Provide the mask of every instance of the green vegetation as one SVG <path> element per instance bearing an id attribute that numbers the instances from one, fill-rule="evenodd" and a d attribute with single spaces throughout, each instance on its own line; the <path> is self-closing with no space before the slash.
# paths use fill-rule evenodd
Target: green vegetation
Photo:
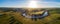
<path id="1" fill-rule="evenodd" d="M 13 24 L 60 24 L 60 8 L 57 8 L 53 9 L 49 9 L 49 13 L 50 15 L 42 19 L 37 19 L 37 21 L 33 21 L 30 19 L 24 18 L 23 15 L 22 17 L 20 12 L 15 12 L 11 11 L 7 12 L 1 12 L 0 10 L 0 24 L 10 24 L 11 20 L 14 21 Z"/>

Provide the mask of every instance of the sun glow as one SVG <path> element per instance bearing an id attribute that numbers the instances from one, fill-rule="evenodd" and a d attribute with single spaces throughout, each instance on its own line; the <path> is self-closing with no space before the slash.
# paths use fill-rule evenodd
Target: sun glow
<path id="1" fill-rule="evenodd" d="M 30 0 L 28 4 L 28 7 L 31 8 L 38 8 L 38 3 L 37 2 L 39 1 L 31 0 Z"/>

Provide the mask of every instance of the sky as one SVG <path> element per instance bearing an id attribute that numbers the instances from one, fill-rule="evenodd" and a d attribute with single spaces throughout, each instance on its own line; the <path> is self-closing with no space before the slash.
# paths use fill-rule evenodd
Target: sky
<path id="1" fill-rule="evenodd" d="M 26 7 L 29 1 L 30 0 L 0 0 L 0 7 Z M 38 5 L 41 7 L 60 7 L 60 0 L 36 0 L 34 1 L 38 1 Z"/>

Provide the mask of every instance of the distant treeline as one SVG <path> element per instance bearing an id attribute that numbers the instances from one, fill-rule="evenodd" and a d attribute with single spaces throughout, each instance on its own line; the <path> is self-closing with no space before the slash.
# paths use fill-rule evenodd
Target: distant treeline
<path id="1" fill-rule="evenodd" d="M 7 12 L 11 11 L 16 12 L 21 12 L 28 11 L 26 9 L 22 8 L 12 8 L 4 7 L 0 7 L 0 11 Z M 41 10 L 46 10 L 44 9 L 51 11 L 57 11 L 55 12 L 60 13 L 60 8 L 41 8 Z"/>

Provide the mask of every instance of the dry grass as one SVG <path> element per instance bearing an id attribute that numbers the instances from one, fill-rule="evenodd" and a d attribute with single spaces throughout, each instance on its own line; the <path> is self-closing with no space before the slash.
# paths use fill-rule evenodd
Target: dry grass
<path id="1" fill-rule="evenodd" d="M 60 24 L 59 22 L 60 22 L 60 20 L 57 20 L 58 17 L 60 17 L 60 14 L 56 13 L 57 12 L 57 10 L 50 11 L 50 15 L 42 19 L 37 19 L 37 21 L 34 21 L 28 18 L 25 18 L 25 17 L 21 16 L 21 13 L 20 12 L 2 12 L 3 14 L 7 14 L 2 16 L 2 17 L 0 17 L 0 24 L 9 24 L 9 18 L 12 16 L 15 18 L 16 21 L 22 22 L 23 24 Z M 53 11 L 55 11 L 53 12 Z M 0 14 L 1 14 L 1 13 Z"/>

